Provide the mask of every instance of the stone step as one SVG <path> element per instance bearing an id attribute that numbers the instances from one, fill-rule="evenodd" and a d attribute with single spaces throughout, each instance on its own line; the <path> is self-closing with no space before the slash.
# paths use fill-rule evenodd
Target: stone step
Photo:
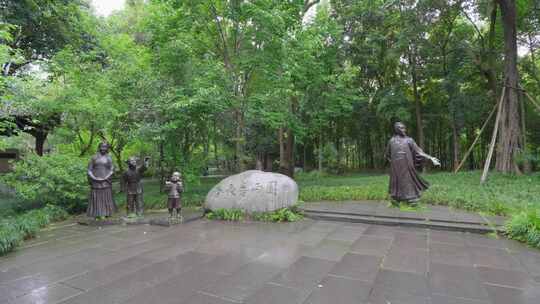
<path id="1" fill-rule="evenodd" d="M 482 219 L 482 222 L 469 220 L 459 220 L 439 218 L 430 218 L 428 215 L 427 217 L 417 213 L 401 213 L 398 215 L 386 215 L 366 213 L 356 212 L 348 212 L 328 210 L 317 209 L 309 208 L 301 208 L 303 212 L 315 213 L 332 214 L 341 215 L 362 216 L 379 218 L 412 220 L 425 221 L 447 223 L 461 224 L 474 225 L 487 225 L 486 219 Z"/>
<path id="2" fill-rule="evenodd" d="M 395 226 L 405 226 L 421 228 L 426 228 L 438 230 L 455 231 L 467 232 L 483 234 L 495 232 L 499 233 L 504 231 L 503 227 L 499 226 L 494 226 L 446 221 L 435 221 L 424 219 L 417 219 L 398 217 L 396 217 L 350 214 L 335 212 L 331 211 L 327 212 L 323 211 L 311 211 L 308 209 L 304 209 L 304 215 L 308 218 L 319 220 L 344 222 L 361 223 Z"/>

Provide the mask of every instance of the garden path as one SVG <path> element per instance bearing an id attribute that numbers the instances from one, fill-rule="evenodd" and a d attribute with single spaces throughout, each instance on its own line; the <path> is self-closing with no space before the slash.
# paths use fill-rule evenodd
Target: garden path
<path id="1" fill-rule="evenodd" d="M 71 224 L 40 232 L 39 238 L 27 242 L 22 248 L 0 259 L 0 303 L 41 303 L 45 304 L 120 303 L 231 304 L 235 303 L 278 304 L 403 303 L 426 304 L 471 303 L 481 304 L 540 303 L 540 252 L 510 240 L 493 238 L 477 234 L 404 227 L 321 221 L 306 219 L 295 223 L 227 222 L 203 220 L 170 227 L 140 225 L 96 227 Z"/>

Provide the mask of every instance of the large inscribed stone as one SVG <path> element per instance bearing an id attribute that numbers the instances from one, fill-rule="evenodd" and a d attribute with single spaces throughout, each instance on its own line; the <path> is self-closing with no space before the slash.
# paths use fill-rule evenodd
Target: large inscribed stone
<path id="1" fill-rule="evenodd" d="M 205 208 L 212 210 L 221 209 L 242 209 L 249 213 L 254 212 L 264 212 L 271 211 L 292 206 L 298 201 L 298 187 L 295 181 L 286 175 L 256 170 L 250 170 L 226 178 L 216 185 L 207 195 L 205 203 Z"/>

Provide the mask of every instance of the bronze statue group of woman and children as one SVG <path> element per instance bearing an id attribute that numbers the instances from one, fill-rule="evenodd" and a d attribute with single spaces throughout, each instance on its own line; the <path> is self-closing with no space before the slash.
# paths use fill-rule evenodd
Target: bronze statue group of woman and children
<path id="1" fill-rule="evenodd" d="M 440 166 L 440 161 L 436 158 L 425 153 L 406 132 L 405 124 L 397 121 L 394 125 L 394 134 L 387 144 L 386 156 L 390 164 L 389 194 L 394 205 L 403 202 L 414 205 L 419 201 L 422 192 L 428 189 L 429 185 L 418 173 L 416 168 L 420 161 L 429 160 L 436 166 Z M 90 160 L 87 173 L 91 188 L 87 212 L 87 216 L 99 219 L 111 216 L 117 209 L 113 196 L 112 181 L 114 170 L 112 159 L 108 154 L 109 147 L 108 143 L 100 143 L 98 151 Z M 149 157 L 144 158 L 144 162 L 138 167 L 136 157 L 130 157 L 127 162 L 128 168 L 121 176 L 121 189 L 126 193 L 127 209 L 128 217 L 142 217 L 144 208 L 142 183 L 143 172 L 149 167 Z M 181 194 L 184 189 L 181 172 L 174 172 L 166 185 L 168 193 L 168 209 L 170 218 L 181 217 Z"/>
<path id="2" fill-rule="evenodd" d="M 91 188 L 86 216 L 98 219 L 103 219 L 112 215 L 117 211 L 117 207 L 115 203 L 113 195 L 112 178 L 114 172 L 114 168 L 112 159 L 108 153 L 109 147 L 108 143 L 103 142 L 99 144 L 98 151 L 91 159 L 88 166 L 87 174 L 89 183 Z M 128 217 L 132 218 L 137 217 L 142 217 L 144 208 L 142 181 L 143 175 L 149 165 L 149 158 L 145 156 L 143 164 L 138 166 L 136 157 L 130 157 L 127 161 L 128 169 L 122 174 L 120 183 L 121 191 L 126 192 L 126 207 Z M 182 177 L 180 172 L 174 172 L 169 180 L 165 183 L 168 193 L 168 208 L 170 218 L 176 218 L 181 219 L 181 194 L 184 188 Z"/>

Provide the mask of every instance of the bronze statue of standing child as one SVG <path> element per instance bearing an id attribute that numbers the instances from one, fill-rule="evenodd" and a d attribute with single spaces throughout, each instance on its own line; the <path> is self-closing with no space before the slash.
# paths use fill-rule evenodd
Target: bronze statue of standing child
<path id="1" fill-rule="evenodd" d="M 127 162 L 128 166 L 128 170 L 126 170 L 122 176 L 121 183 L 121 191 L 126 191 L 126 205 L 128 217 L 132 217 L 136 216 L 141 217 L 143 216 L 144 207 L 143 196 L 143 189 L 141 181 L 145 172 L 149 165 L 149 157 L 145 157 L 142 165 L 138 167 L 137 164 L 137 157 L 130 157 Z"/>
<path id="2" fill-rule="evenodd" d="M 168 191 L 168 206 L 169 216 L 172 220 L 174 211 L 176 210 L 176 218 L 182 220 L 181 211 L 182 206 L 181 201 L 181 194 L 184 190 L 184 187 L 181 174 L 180 172 L 174 172 L 171 177 L 170 181 L 166 181 L 165 185 Z"/>

